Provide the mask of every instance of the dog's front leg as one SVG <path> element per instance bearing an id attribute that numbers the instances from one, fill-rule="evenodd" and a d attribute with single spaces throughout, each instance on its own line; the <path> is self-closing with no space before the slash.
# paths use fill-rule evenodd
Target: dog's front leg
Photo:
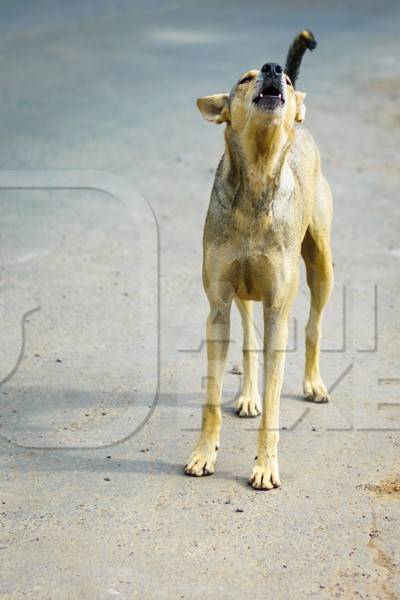
<path id="1" fill-rule="evenodd" d="M 226 301 L 219 296 L 215 298 L 209 295 L 210 305 L 210 311 L 207 321 L 207 355 L 208 361 L 207 384 L 207 396 L 205 405 L 203 409 L 202 427 L 200 437 L 185 469 L 186 474 L 194 476 L 210 475 L 214 472 L 217 453 L 219 446 L 219 439 L 221 423 L 221 411 L 220 407 L 223 378 L 227 354 L 229 346 L 231 297 L 226 298 Z"/>
<path id="2" fill-rule="evenodd" d="M 285 352 L 288 334 L 288 311 L 286 305 L 278 308 L 267 306 L 264 302 L 264 389 L 263 408 L 259 433 L 258 451 L 255 466 L 248 482 L 254 489 L 267 490 L 280 486 L 278 459 L 279 425 L 279 406 L 285 359 Z"/>

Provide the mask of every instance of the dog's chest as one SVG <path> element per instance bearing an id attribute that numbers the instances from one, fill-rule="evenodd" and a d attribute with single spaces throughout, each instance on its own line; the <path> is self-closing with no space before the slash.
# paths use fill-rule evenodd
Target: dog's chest
<path id="1" fill-rule="evenodd" d="M 229 278 L 238 296 L 243 299 L 259 300 L 267 294 L 271 293 L 290 279 L 294 264 L 293 257 L 293 252 L 283 245 L 281 239 L 258 240 L 252 239 L 242 240 L 241 246 L 231 247 L 224 257 L 225 263 L 230 274 Z"/>
<path id="2" fill-rule="evenodd" d="M 271 250 L 283 248 L 296 233 L 298 226 L 298 207 L 295 200 L 293 175 L 290 169 L 286 169 L 277 187 L 271 190 L 267 188 L 255 198 L 249 197 L 247 193 L 238 194 L 231 212 L 230 218 L 227 224 L 227 235 L 234 243 L 239 240 L 239 248 L 245 258 L 262 255 Z"/>
<path id="3" fill-rule="evenodd" d="M 255 202 L 247 196 L 238 194 L 234 206 L 228 211 L 215 215 L 219 223 L 205 245 L 205 270 L 218 271 L 223 279 L 230 280 L 238 295 L 244 299 L 260 299 L 268 288 L 273 287 L 277 279 L 287 279 L 296 253 L 299 223 L 298 207 L 294 199 L 294 190 L 293 177 L 289 169 L 286 177 L 282 178 L 272 197 L 262 196 Z"/>

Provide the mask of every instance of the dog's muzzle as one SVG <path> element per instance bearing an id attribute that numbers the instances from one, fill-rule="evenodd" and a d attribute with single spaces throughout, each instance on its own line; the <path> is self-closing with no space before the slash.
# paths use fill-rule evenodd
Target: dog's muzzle
<path id="1" fill-rule="evenodd" d="M 268 111 L 273 111 L 282 107 L 285 103 L 285 81 L 282 67 L 276 63 L 265 63 L 261 69 L 257 79 L 253 99 L 253 103 L 259 108 Z"/>

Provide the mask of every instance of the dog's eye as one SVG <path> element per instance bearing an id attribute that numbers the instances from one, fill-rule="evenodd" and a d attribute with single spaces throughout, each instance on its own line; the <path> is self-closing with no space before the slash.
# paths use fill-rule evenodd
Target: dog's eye
<path id="1" fill-rule="evenodd" d="M 253 80 L 253 77 L 251 76 L 248 76 L 244 77 L 241 81 L 240 79 L 239 85 L 241 85 L 249 82 Z"/>

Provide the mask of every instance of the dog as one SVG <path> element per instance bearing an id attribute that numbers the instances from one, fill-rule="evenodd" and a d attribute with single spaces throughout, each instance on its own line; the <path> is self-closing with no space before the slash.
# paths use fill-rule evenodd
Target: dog
<path id="1" fill-rule="evenodd" d="M 305 399 L 319 403 L 328 402 L 328 392 L 320 376 L 319 361 L 322 313 L 331 293 L 333 278 L 330 238 L 332 215 L 332 199 L 328 184 L 321 171 L 319 151 L 310 133 L 301 124 L 305 118 L 304 94 L 295 88 L 301 60 L 307 48 L 311 50 L 317 45 L 310 30 L 303 30 L 294 40 L 288 52 L 285 68 L 276 63 L 266 63 L 259 69 L 243 73 L 230 92 L 199 98 L 196 105 L 207 121 L 225 125 L 225 151 L 217 169 L 204 229 L 203 246 L 203 281 L 210 308 L 207 324 L 207 397 L 203 412 L 201 434 L 184 471 L 193 477 L 213 474 L 220 442 L 222 385 L 229 342 L 231 304 L 235 302 L 240 312 L 243 328 L 243 382 L 236 408 L 239 417 L 261 416 L 256 462 L 248 482 L 255 490 L 269 490 L 280 486 L 278 459 L 279 425 L 279 406 L 288 333 L 288 319 L 292 303 L 298 289 L 300 255 L 304 259 L 311 300 L 306 332 L 306 355 L 303 387 Z M 264 388 L 262 405 L 258 389 L 258 347 L 253 324 L 252 301 L 262 301 L 264 326 Z"/>

